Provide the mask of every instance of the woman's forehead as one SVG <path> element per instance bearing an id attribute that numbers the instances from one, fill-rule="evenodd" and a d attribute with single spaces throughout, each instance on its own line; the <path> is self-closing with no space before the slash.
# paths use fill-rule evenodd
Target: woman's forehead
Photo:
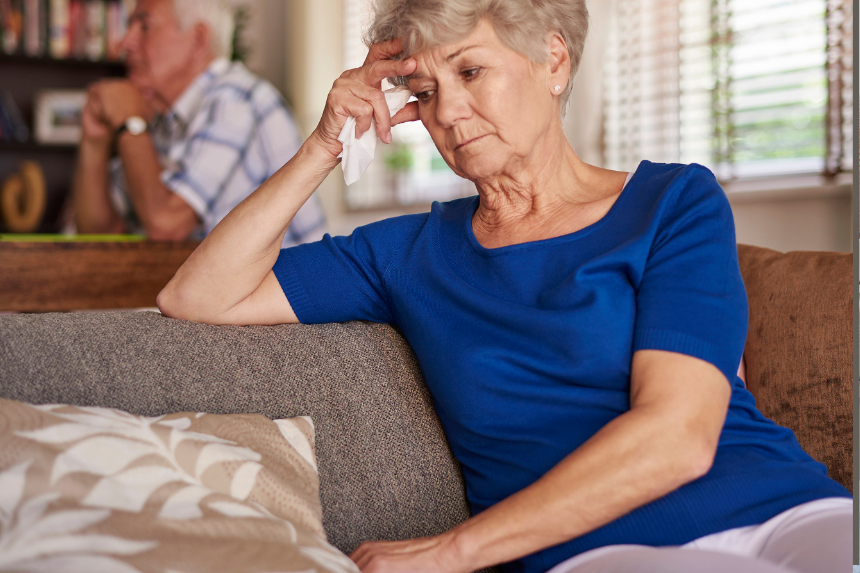
<path id="1" fill-rule="evenodd" d="M 499 47 L 506 48 L 498 38 L 492 25 L 487 20 L 482 20 L 473 32 L 461 40 L 420 50 L 408 56 L 417 59 L 418 67 L 413 75 L 409 76 L 409 79 L 418 79 L 422 77 L 421 71 L 422 61 L 432 62 L 436 64 L 451 64 L 458 56 L 484 48 L 498 49 Z"/>
<path id="2" fill-rule="evenodd" d="M 407 79 L 416 79 L 414 80 L 424 79 L 424 75 L 421 71 L 421 60 L 427 58 L 428 54 L 430 56 L 430 60 L 438 63 L 449 64 L 453 62 L 455 58 L 465 53 L 470 50 L 478 49 L 483 46 L 473 44 L 456 50 L 446 55 L 440 52 L 441 53 L 427 54 L 426 51 L 414 56 L 419 63 L 418 66 L 413 74 L 407 77 Z"/>
<path id="3" fill-rule="evenodd" d="M 487 39 L 491 37 L 497 37 L 492 23 L 484 17 L 468 32 L 464 34 L 462 30 L 456 31 L 450 28 L 432 29 L 422 29 L 415 27 L 403 32 L 404 48 L 403 57 L 410 57 L 431 51 L 446 50 L 450 52 L 455 51 L 466 41 L 478 39 Z"/>

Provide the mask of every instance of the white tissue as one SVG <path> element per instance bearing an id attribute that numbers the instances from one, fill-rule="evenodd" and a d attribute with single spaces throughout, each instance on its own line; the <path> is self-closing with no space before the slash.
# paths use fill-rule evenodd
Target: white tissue
<path id="1" fill-rule="evenodd" d="M 378 136 L 376 130 L 376 121 L 372 119 L 370 128 L 359 138 L 355 138 L 355 125 L 357 120 L 353 117 L 349 117 L 337 139 L 343 144 L 343 150 L 339 156 L 342 160 L 344 179 L 347 185 L 355 183 L 366 170 L 374 157 Z M 390 115 L 393 116 L 405 106 L 412 94 L 407 86 L 397 86 L 383 92 L 387 103 Z"/>

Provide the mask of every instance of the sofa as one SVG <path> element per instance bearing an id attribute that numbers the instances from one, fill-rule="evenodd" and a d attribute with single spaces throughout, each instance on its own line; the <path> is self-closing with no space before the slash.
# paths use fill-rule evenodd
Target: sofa
<path id="1" fill-rule="evenodd" d="M 347 555 L 364 540 L 400 539 L 439 534 L 469 517 L 459 466 L 448 448 L 414 355 L 396 327 L 362 322 L 315 325 L 248 326 L 212 326 L 171 319 L 154 312 L 24 314 L 0 316 L 0 398 L 34 404 L 65 404 L 114 408 L 146 417 L 178 412 L 205 412 L 215 414 L 259 414 L 272 420 L 308 415 L 313 421 L 323 527 L 329 543 Z M 749 333 L 744 356 L 747 385 L 765 416 L 793 429 L 805 450 L 827 466 L 831 476 L 853 492 L 852 311 L 852 254 L 804 252 L 783 253 L 740 244 L 739 256 L 750 305 Z"/>

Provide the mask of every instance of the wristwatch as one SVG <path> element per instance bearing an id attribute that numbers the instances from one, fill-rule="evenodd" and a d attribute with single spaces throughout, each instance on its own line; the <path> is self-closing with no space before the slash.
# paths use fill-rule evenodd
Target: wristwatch
<path id="1" fill-rule="evenodd" d="M 132 135 L 139 135 L 145 132 L 148 128 L 147 123 L 141 116 L 131 116 L 126 120 L 124 124 L 119 127 L 116 132 L 117 139 L 124 131 L 128 131 Z"/>

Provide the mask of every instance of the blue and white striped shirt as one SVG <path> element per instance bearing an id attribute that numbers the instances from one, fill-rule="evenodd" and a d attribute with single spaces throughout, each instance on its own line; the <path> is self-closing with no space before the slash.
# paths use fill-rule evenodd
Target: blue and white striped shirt
<path id="1" fill-rule="evenodd" d="M 165 186 L 184 200 L 200 218 L 201 224 L 188 238 L 200 241 L 224 216 L 290 159 L 300 147 L 302 138 L 281 96 L 271 84 L 255 76 L 240 63 L 217 59 L 186 90 L 167 113 L 157 116 L 151 127 L 151 133 L 163 169 L 161 179 Z M 281 247 L 287 247 L 320 239 L 326 232 L 325 218 L 318 197 L 314 194 L 295 215 Z M 111 199 L 133 232 L 141 232 L 142 228 L 134 213 L 121 163 L 117 157 L 111 164 Z"/>

